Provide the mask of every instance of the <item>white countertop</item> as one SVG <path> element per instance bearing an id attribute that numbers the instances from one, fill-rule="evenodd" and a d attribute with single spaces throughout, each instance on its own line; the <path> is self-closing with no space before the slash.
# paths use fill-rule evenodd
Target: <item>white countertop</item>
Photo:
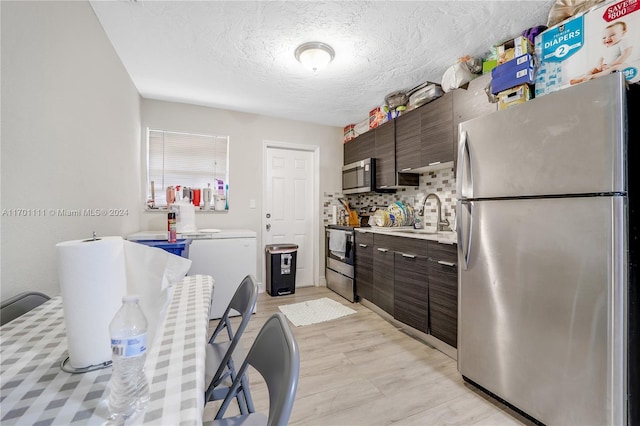
<path id="1" fill-rule="evenodd" d="M 377 227 L 373 226 L 371 227 L 365 227 L 355 228 L 355 231 L 360 232 L 368 232 L 403 237 L 436 241 L 445 244 L 457 244 L 457 236 L 456 232 L 450 231 L 446 231 L 434 232 L 427 229 L 416 230 L 411 227 Z"/>
<path id="2" fill-rule="evenodd" d="M 177 239 L 219 239 L 242 238 L 256 238 L 257 236 L 256 232 L 246 229 L 203 229 L 195 232 L 183 233 L 177 233 Z M 141 231 L 127 236 L 126 239 L 131 241 L 148 240 L 167 240 L 167 230 L 157 230 L 155 231 Z"/>

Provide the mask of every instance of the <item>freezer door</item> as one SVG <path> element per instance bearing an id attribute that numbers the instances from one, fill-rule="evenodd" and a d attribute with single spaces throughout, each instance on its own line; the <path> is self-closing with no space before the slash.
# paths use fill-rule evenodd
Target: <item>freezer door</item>
<path id="1" fill-rule="evenodd" d="M 480 198 L 619 192 L 626 191 L 624 167 L 625 150 L 624 135 L 624 77 L 618 73 L 544 96 L 514 107 L 462 123 L 460 129 L 458 168 L 458 192 L 462 198 Z"/>
<path id="2" fill-rule="evenodd" d="M 626 289 L 625 227 L 623 221 L 626 198 L 622 197 L 592 197 L 588 198 L 532 199 L 461 202 L 458 208 L 460 238 L 458 368 L 461 374 L 542 422 L 551 425 L 624 425 L 624 367 L 625 363 L 624 312 Z M 465 233 L 472 228 L 471 239 Z"/>

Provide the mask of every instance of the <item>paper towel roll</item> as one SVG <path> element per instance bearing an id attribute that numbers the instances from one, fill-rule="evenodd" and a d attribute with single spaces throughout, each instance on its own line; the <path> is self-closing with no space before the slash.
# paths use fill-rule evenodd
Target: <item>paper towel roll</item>
<path id="1" fill-rule="evenodd" d="M 59 280 L 61 288 L 70 365 L 75 368 L 82 368 L 110 361 L 111 355 L 109 324 L 120 306 L 122 298 L 127 293 L 125 261 L 123 241 L 121 237 L 105 237 L 95 240 L 78 240 L 62 242 L 56 245 L 58 258 Z"/>

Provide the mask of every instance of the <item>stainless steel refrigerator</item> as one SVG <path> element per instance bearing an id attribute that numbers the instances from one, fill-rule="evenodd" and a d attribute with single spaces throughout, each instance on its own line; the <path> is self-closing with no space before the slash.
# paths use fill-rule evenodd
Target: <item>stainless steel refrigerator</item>
<path id="1" fill-rule="evenodd" d="M 458 229 L 459 277 L 458 368 L 464 378 L 544 424 L 555 425 L 622 425 L 627 423 L 627 342 L 629 277 L 626 109 L 626 91 L 622 74 L 616 74 L 591 81 L 461 124 L 457 170 L 458 192 L 457 215 Z"/>

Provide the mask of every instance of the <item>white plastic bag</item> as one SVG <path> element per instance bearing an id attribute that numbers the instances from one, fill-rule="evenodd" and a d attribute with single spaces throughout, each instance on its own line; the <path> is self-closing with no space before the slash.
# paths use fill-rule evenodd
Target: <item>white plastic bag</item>
<path id="1" fill-rule="evenodd" d="M 457 63 L 448 68 L 444 73 L 442 79 L 442 83 L 441 85 L 444 92 L 448 92 L 452 90 L 460 87 L 472 80 L 475 76 L 471 72 L 465 62 L 460 62 L 462 63 Z"/>

